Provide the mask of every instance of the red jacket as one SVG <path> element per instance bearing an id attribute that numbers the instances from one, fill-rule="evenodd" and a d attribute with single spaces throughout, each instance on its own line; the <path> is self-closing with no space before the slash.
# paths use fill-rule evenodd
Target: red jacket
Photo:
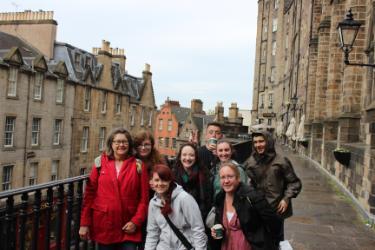
<path id="1" fill-rule="evenodd" d="M 118 179 L 116 175 L 115 161 L 110 159 L 102 153 L 100 175 L 98 176 L 97 167 L 93 167 L 88 181 L 86 186 L 81 215 L 81 226 L 89 226 L 91 239 L 102 244 L 109 244 L 126 241 L 141 242 L 141 225 L 146 219 L 148 207 L 149 179 L 147 170 L 143 163 L 141 172 L 137 170 L 135 157 L 131 157 L 125 160 L 119 174 Z M 128 221 L 132 221 L 137 227 L 136 232 L 132 234 L 127 234 L 121 229 Z"/>

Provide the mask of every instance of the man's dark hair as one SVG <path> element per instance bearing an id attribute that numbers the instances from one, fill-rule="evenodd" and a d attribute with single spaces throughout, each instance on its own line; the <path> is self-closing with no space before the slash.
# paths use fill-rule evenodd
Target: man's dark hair
<path id="1" fill-rule="evenodd" d="M 215 126 L 220 128 L 221 131 L 222 129 L 222 124 L 217 122 L 211 122 L 207 124 L 206 128 L 208 128 L 210 126 Z"/>

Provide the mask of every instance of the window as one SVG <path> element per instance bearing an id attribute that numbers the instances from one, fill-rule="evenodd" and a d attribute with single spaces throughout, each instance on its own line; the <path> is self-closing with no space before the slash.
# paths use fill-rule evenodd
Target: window
<path id="1" fill-rule="evenodd" d="M 270 80 L 272 82 L 276 81 L 275 80 L 276 71 L 276 67 L 271 67 L 271 71 L 270 75 L 271 73 Z"/>
<path id="2" fill-rule="evenodd" d="M 39 145 L 40 135 L 41 119 L 39 118 L 33 118 L 32 123 L 31 140 L 31 144 L 32 146 L 36 146 Z"/>
<path id="3" fill-rule="evenodd" d="M 43 80 L 43 74 L 39 72 L 38 72 L 35 74 L 34 81 L 33 98 L 36 100 L 41 100 L 42 98 Z"/>
<path id="4" fill-rule="evenodd" d="M 165 139 L 164 137 L 165 143 L 165 148 L 169 148 L 169 139 L 167 136 Z"/>
<path id="5" fill-rule="evenodd" d="M 268 27 L 266 26 L 268 26 L 267 19 L 264 18 L 263 21 L 263 25 L 262 23 L 263 27 L 263 31 L 264 35 L 266 35 L 268 31 Z"/>
<path id="6" fill-rule="evenodd" d="M 262 95 L 264 94 L 260 95 L 260 107 L 261 109 L 264 108 L 264 95 Z"/>
<path id="7" fill-rule="evenodd" d="M 100 151 L 104 150 L 105 146 L 105 141 L 106 131 L 106 127 L 101 127 L 99 131 L 99 151 Z"/>
<path id="8" fill-rule="evenodd" d="M 88 66 L 93 67 L 91 66 L 92 64 L 91 63 L 92 61 L 90 56 L 87 56 L 86 59 L 85 64 L 86 68 Z"/>
<path id="9" fill-rule="evenodd" d="M 32 163 L 30 163 L 29 170 L 29 183 L 30 187 L 32 185 L 36 185 L 37 183 L 38 167 L 38 163 L 36 162 Z"/>
<path id="10" fill-rule="evenodd" d="M 160 131 L 161 130 L 163 129 L 163 119 L 159 119 L 159 127 L 158 125 Z"/>
<path id="11" fill-rule="evenodd" d="M 10 97 L 16 97 L 17 95 L 17 83 L 18 73 L 18 69 L 13 67 L 10 67 L 9 72 L 8 83 L 7 96 Z"/>
<path id="12" fill-rule="evenodd" d="M 56 103 L 63 103 L 64 93 L 64 80 L 62 79 L 57 79 L 56 97 Z"/>
<path id="13" fill-rule="evenodd" d="M 75 53 L 74 56 L 74 65 L 76 68 L 80 68 L 81 64 L 81 54 L 77 53 Z"/>
<path id="14" fill-rule="evenodd" d="M 84 111 L 89 111 L 90 109 L 91 93 L 91 89 L 88 87 L 85 88 L 84 99 Z"/>
<path id="15" fill-rule="evenodd" d="M 107 92 L 102 92 L 101 112 L 104 113 L 106 113 L 107 107 Z"/>
<path id="16" fill-rule="evenodd" d="M 153 110 L 150 110 L 149 114 L 149 118 L 148 125 L 150 128 L 152 126 L 153 114 Z"/>
<path id="17" fill-rule="evenodd" d="M 276 54 L 276 47 L 277 49 L 276 45 L 276 41 L 273 41 L 272 44 L 272 55 L 275 56 Z"/>
<path id="18" fill-rule="evenodd" d="M 58 179 L 58 172 L 60 161 L 58 160 L 53 160 L 51 166 L 51 181 L 54 181 Z"/>
<path id="19" fill-rule="evenodd" d="M 278 9 L 279 5 L 279 0 L 274 0 L 274 9 Z"/>
<path id="20" fill-rule="evenodd" d="M 167 129 L 168 131 L 172 131 L 172 119 L 168 119 Z"/>
<path id="21" fill-rule="evenodd" d="M 14 145 L 14 140 L 15 122 L 16 118 L 14 117 L 6 117 L 5 126 L 4 144 L 5 147 L 13 147 Z"/>
<path id="22" fill-rule="evenodd" d="M 278 21 L 277 18 L 274 18 L 272 24 L 272 32 L 276 32 L 277 30 Z"/>
<path id="23" fill-rule="evenodd" d="M 161 147 L 163 146 L 163 139 L 164 138 L 160 137 L 158 139 L 158 146 Z"/>
<path id="24" fill-rule="evenodd" d="M 177 139 L 176 138 L 172 138 L 172 148 L 176 149 L 177 147 Z"/>
<path id="25" fill-rule="evenodd" d="M 288 44 L 289 40 L 288 33 L 285 37 L 285 49 L 288 49 Z"/>
<path id="26" fill-rule="evenodd" d="M 268 122 L 267 122 L 270 127 L 272 124 L 272 119 L 268 119 Z"/>
<path id="27" fill-rule="evenodd" d="M 82 175 L 86 174 L 86 170 L 88 169 L 85 168 L 80 168 L 80 175 Z"/>
<path id="28" fill-rule="evenodd" d="M 144 126 L 144 119 L 145 111 L 145 107 L 142 107 L 141 116 L 140 126 Z"/>
<path id="29" fill-rule="evenodd" d="M 83 127 L 82 137 L 81 142 L 81 152 L 87 152 L 88 148 L 89 131 L 89 127 Z"/>
<path id="30" fill-rule="evenodd" d="M 122 101 L 121 96 L 119 93 L 117 96 L 116 94 L 115 101 L 115 113 L 117 113 L 117 114 L 121 112 L 121 99 Z"/>
<path id="31" fill-rule="evenodd" d="M 269 108 L 272 108 L 273 106 L 273 94 L 269 94 L 268 97 L 269 100 L 268 101 L 269 104 L 268 105 Z"/>
<path id="32" fill-rule="evenodd" d="M 12 189 L 12 179 L 13 165 L 8 165 L 3 167 L 2 176 L 2 189 L 3 191 Z"/>
<path id="33" fill-rule="evenodd" d="M 135 124 L 135 106 L 131 106 L 130 111 L 130 126 L 134 126 Z"/>
<path id="34" fill-rule="evenodd" d="M 56 119 L 54 120 L 53 129 L 53 145 L 59 145 L 60 143 L 61 134 L 62 126 L 62 120 L 60 119 Z"/>

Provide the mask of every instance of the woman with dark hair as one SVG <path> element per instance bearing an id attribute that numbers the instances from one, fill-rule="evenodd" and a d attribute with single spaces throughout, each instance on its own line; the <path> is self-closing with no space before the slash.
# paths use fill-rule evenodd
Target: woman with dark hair
<path id="1" fill-rule="evenodd" d="M 278 233 L 281 227 L 281 218 L 276 214 L 268 203 L 263 193 L 240 181 L 240 175 L 239 168 L 232 163 L 223 163 L 219 171 L 220 182 L 222 189 L 215 199 L 214 208 L 215 206 L 215 224 L 211 229 L 211 234 L 214 239 L 221 240 L 221 250 L 230 250 L 234 249 L 249 250 L 278 250 L 279 246 Z M 217 234 L 217 229 L 220 224 L 223 229 L 223 236 Z"/>
<path id="2" fill-rule="evenodd" d="M 149 183 L 149 178 L 146 168 L 142 162 L 133 156 L 133 143 L 129 132 L 122 128 L 117 128 L 112 131 L 106 141 L 106 151 L 96 160 L 91 172 L 86 188 L 82 207 L 81 220 L 81 226 L 79 230 L 80 237 L 85 240 L 90 239 L 98 243 L 99 250 L 135 250 L 138 243 L 142 241 L 141 227 L 146 217 L 148 203 Z"/>
<path id="3" fill-rule="evenodd" d="M 175 165 L 173 169 L 174 174 L 176 182 L 183 187 L 185 191 L 192 195 L 198 204 L 202 215 L 204 220 L 211 208 L 212 202 L 212 185 L 210 185 L 210 180 L 209 171 L 207 167 L 200 164 L 198 156 L 198 151 L 195 145 L 191 143 L 188 143 L 181 146 L 177 156 Z"/>
<path id="4" fill-rule="evenodd" d="M 187 249 L 175 233 L 167 221 L 167 217 L 173 223 L 195 250 L 207 250 L 207 238 L 201 215 L 198 206 L 193 197 L 182 189 L 182 187 L 174 182 L 172 171 L 165 165 L 160 164 L 154 166 L 152 176 L 152 181 L 154 185 L 155 195 L 151 200 L 148 211 L 148 215 L 147 234 L 145 246 L 145 250 L 170 250 L 175 249 L 180 250 Z"/>
<path id="5" fill-rule="evenodd" d="M 213 186 L 214 194 L 214 199 L 219 192 L 220 192 L 221 188 L 219 174 L 220 167 L 225 163 L 231 163 L 235 165 L 238 169 L 240 174 L 240 178 L 241 182 L 246 183 L 248 183 L 248 178 L 246 173 L 242 166 L 232 158 L 234 158 L 235 151 L 231 142 L 227 140 L 223 139 L 222 139 L 217 142 L 217 149 L 216 147 L 217 155 L 218 159 L 219 157 L 219 162 L 211 170 L 210 169 Z"/>
<path id="6" fill-rule="evenodd" d="M 155 147 L 155 141 L 153 136 L 151 132 L 147 131 L 141 131 L 134 136 L 134 145 L 136 152 L 136 157 L 142 160 L 144 164 L 145 164 L 147 168 L 149 174 L 152 170 L 152 167 L 157 164 L 166 164 L 165 160 L 162 158 L 158 151 Z"/>

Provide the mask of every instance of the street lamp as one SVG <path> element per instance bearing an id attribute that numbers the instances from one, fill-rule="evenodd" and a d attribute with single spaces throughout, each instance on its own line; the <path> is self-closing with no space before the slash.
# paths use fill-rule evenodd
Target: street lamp
<path id="1" fill-rule="evenodd" d="M 349 60 L 349 53 L 352 51 L 354 43 L 361 25 L 361 23 L 353 19 L 353 15 L 351 10 L 350 8 L 344 20 L 338 24 L 337 28 L 339 36 L 340 43 L 340 47 L 343 51 L 345 56 L 344 58 L 344 62 L 346 65 L 363 66 L 375 67 L 375 64 L 354 63 L 350 63 Z"/>

